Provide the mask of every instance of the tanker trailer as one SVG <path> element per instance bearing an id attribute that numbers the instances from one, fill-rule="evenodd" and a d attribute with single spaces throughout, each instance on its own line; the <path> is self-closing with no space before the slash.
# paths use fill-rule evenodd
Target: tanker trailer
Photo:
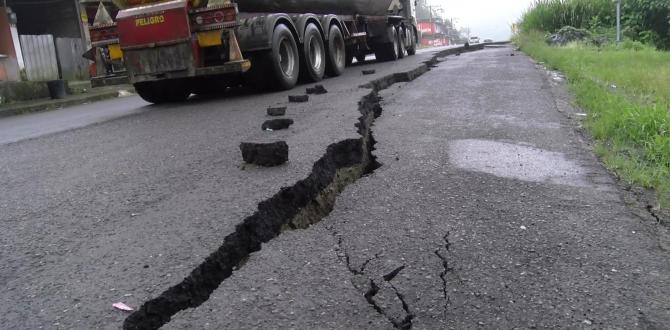
<path id="1" fill-rule="evenodd" d="M 208 0 L 175 0 L 167 1 L 145 0 L 113 0 L 120 9 L 114 22 L 118 38 L 119 52 L 123 57 L 129 79 L 141 97 L 150 102 L 157 103 L 185 100 L 191 93 L 215 92 L 229 86 L 245 83 L 257 88 L 286 90 L 294 87 L 299 79 L 306 82 L 320 81 L 326 76 L 339 76 L 354 57 L 363 60 L 366 54 L 374 53 L 379 61 L 389 61 L 414 54 L 417 38 L 412 0 Z"/>

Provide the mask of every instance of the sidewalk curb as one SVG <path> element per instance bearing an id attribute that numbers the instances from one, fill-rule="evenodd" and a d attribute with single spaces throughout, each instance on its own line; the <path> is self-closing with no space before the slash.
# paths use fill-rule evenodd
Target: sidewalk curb
<path id="1" fill-rule="evenodd" d="M 21 104 L 9 105 L 5 107 L 0 107 L 0 118 L 24 114 L 54 110 L 62 108 L 98 101 L 117 98 L 119 94 L 119 90 L 113 90 L 109 91 L 97 93 L 83 97 L 76 97 L 68 99 L 56 100 L 46 100 L 33 104 Z"/>

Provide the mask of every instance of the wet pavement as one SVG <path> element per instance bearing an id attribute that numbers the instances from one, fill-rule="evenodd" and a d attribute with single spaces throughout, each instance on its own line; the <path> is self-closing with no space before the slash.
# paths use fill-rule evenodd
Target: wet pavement
<path id="1" fill-rule="evenodd" d="M 232 232 L 237 224 L 254 212 L 260 202 L 309 175 L 313 165 L 324 153 L 329 144 L 359 136 L 355 125 L 359 119 L 358 102 L 370 90 L 358 86 L 382 76 L 418 67 L 432 55 L 422 54 L 392 63 L 367 63 L 349 68 L 343 76 L 322 81 L 329 94 L 311 96 L 309 103 L 289 104 L 287 96 L 303 94 L 309 85 L 302 85 L 288 92 L 259 94 L 234 91 L 220 98 L 195 98 L 183 104 L 150 106 L 135 96 L 50 112 L 0 119 L 3 130 L 0 151 L 0 209 L 0 253 L 3 262 L 0 268 L 0 323 L 10 328 L 25 329 L 49 328 L 72 329 L 119 328 L 128 314 L 111 308 L 113 303 L 121 301 L 135 308 L 183 279 Z M 279 167 L 263 168 L 243 164 L 239 142 L 268 142 L 285 140 L 290 147 L 289 162 Z M 261 130 L 269 106 L 288 106 L 287 116 L 296 122 L 290 129 L 272 132 Z M 361 69 L 375 68 L 377 75 L 362 76 Z"/>
<path id="2" fill-rule="evenodd" d="M 165 329 L 208 328 L 368 328 L 372 329 L 575 328 L 663 329 L 670 325 L 668 236 L 666 228 L 623 203 L 622 192 L 596 158 L 568 115 L 575 112 L 565 97 L 565 86 L 554 84 L 527 56 L 510 57 L 511 47 L 449 57 L 435 69 L 410 83 L 395 85 L 381 93 L 383 112 L 373 127 L 380 168 L 345 189 L 330 216 L 306 230 L 288 231 L 269 243 L 220 286 L 202 306 L 179 313 Z"/>
<path id="3" fill-rule="evenodd" d="M 121 300 L 135 309 L 179 283 L 213 251 L 235 254 L 242 243 L 227 250 L 222 241 L 233 233 L 255 230 L 238 224 L 265 206 L 281 208 L 270 201 L 308 177 L 325 171 L 329 164 L 314 164 L 339 141 L 357 141 L 370 124 L 360 119 L 364 105 L 379 115 L 372 127 L 376 160 L 382 165 L 343 190 L 330 214 L 305 230 L 286 225 L 280 234 L 263 242 L 260 250 L 243 259 L 201 305 L 177 313 L 163 329 L 216 329 L 315 328 L 328 329 L 617 328 L 663 329 L 670 323 L 670 288 L 669 235 L 646 212 L 625 204 L 619 186 L 593 155 L 588 142 L 577 130 L 565 87 L 524 56 L 507 47 L 446 57 L 437 67 L 410 82 L 398 82 L 379 92 L 382 99 L 358 103 L 372 92 L 359 86 L 372 80 L 417 68 L 431 56 L 425 53 L 391 64 L 366 64 L 348 69 L 345 75 L 322 82 L 329 94 L 311 96 L 308 103 L 288 104 L 288 95 L 302 94 L 305 84 L 290 92 L 263 94 L 233 94 L 221 99 L 195 99 L 179 105 L 147 106 L 138 102 L 113 119 L 97 120 L 94 126 L 75 120 L 79 128 L 58 133 L 47 129 L 25 140 L 0 146 L 1 232 L 0 301 L 0 322 L 10 328 L 118 329 L 129 314 L 110 307 Z M 272 168 L 244 165 L 238 148 L 241 141 L 268 142 L 285 139 L 290 148 L 288 164 Z M 287 116 L 296 122 L 287 130 L 261 131 L 268 106 L 288 106 Z M 328 205 L 321 194 L 306 209 Z M 363 69 L 376 69 L 376 75 L 363 76 Z M 348 174 L 336 171 L 335 182 Z"/>

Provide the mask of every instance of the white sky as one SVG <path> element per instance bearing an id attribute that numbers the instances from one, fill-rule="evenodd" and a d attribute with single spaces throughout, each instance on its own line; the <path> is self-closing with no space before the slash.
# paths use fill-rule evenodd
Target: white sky
<path id="1" fill-rule="evenodd" d="M 470 27 L 471 31 L 471 36 L 478 36 L 482 39 L 507 40 L 511 34 L 510 25 L 518 20 L 523 12 L 535 1 L 532 0 L 429 0 L 430 5 L 441 5 L 444 10 L 443 16 L 448 19 L 453 17 L 458 28 L 466 27 Z"/>

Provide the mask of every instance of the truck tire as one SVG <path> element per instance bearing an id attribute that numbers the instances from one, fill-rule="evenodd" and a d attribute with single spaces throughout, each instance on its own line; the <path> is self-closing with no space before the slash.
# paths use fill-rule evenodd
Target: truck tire
<path id="1" fill-rule="evenodd" d="M 183 102 L 191 95 L 190 91 L 182 81 L 156 81 L 154 82 L 143 82 L 134 84 L 134 88 L 141 98 L 148 102 L 156 104 L 175 102 Z"/>
<path id="2" fill-rule="evenodd" d="M 405 57 L 406 50 L 405 43 L 405 39 L 406 41 L 404 29 L 403 27 L 398 27 L 397 30 L 397 35 L 398 43 L 397 41 L 398 46 L 397 50 L 398 54 L 398 59 L 401 59 Z"/>
<path id="3" fill-rule="evenodd" d="M 392 34 L 391 42 L 379 44 L 375 45 L 375 54 L 377 61 L 394 61 L 398 59 L 398 34 L 396 28 L 390 25 L 390 31 Z"/>
<path id="4" fill-rule="evenodd" d="M 328 76 L 338 76 L 342 74 L 346 65 L 346 48 L 343 35 L 340 29 L 337 25 L 332 25 L 329 31 L 328 46 L 328 51 L 326 71 Z"/>
<path id="5" fill-rule="evenodd" d="M 263 72 L 263 63 L 269 64 L 272 75 L 272 86 L 267 86 L 273 89 L 286 90 L 293 88 L 296 84 L 298 79 L 300 68 L 299 53 L 295 39 L 289 28 L 285 24 L 280 24 L 275 27 L 272 39 L 272 50 L 258 56 L 256 62 L 252 63 L 252 67 L 258 64 L 258 74 L 267 74 L 267 71 Z M 268 81 L 266 76 L 263 80 Z"/>
<path id="6" fill-rule="evenodd" d="M 313 23 L 309 23 L 305 28 L 301 60 L 300 73 L 303 80 L 310 82 L 317 82 L 322 80 L 324 76 L 326 67 L 326 53 L 323 38 L 317 26 Z"/>
<path id="7" fill-rule="evenodd" d="M 409 40 L 409 45 L 407 49 L 407 53 L 410 57 L 411 56 L 416 54 L 416 38 L 413 27 L 412 29 L 411 27 L 409 30 L 408 28 Z"/>

